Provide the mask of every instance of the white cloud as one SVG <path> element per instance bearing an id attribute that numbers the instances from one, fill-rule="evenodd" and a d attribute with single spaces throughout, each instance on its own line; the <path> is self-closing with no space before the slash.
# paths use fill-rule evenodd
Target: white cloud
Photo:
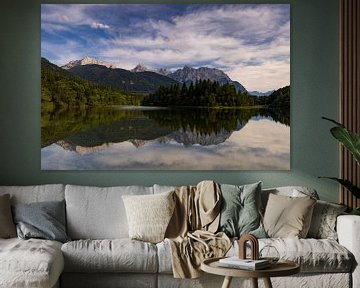
<path id="1" fill-rule="evenodd" d="M 278 88 L 289 84 L 290 71 L 289 67 L 290 55 L 290 30 L 289 22 L 282 24 L 276 19 L 280 17 L 281 11 L 270 6 L 264 6 L 260 8 L 234 9 L 239 6 L 230 5 L 222 9 L 204 10 L 175 17 L 172 21 L 149 21 L 142 23 L 145 33 L 139 37 L 135 35 L 113 40 L 109 48 L 103 53 L 109 58 L 113 58 L 124 64 L 124 58 L 128 68 L 133 67 L 139 62 L 152 66 L 156 65 L 171 66 L 191 65 L 193 63 L 208 63 L 212 66 L 224 69 L 234 80 L 238 80 L 249 90 L 255 90 L 266 91 Z"/>
<path id="2" fill-rule="evenodd" d="M 110 29 L 110 26 L 102 23 L 96 22 L 92 22 L 90 26 L 93 28 L 98 29 Z"/>
<path id="3" fill-rule="evenodd" d="M 131 22 L 127 27 L 115 26 L 90 16 L 89 10 L 94 9 L 94 5 L 55 5 L 55 9 L 49 9 L 42 17 L 43 27 L 49 31 L 60 31 L 71 25 L 87 25 L 96 29 L 104 29 L 111 33 L 111 37 L 105 39 L 97 36 L 90 39 L 82 39 L 88 46 L 79 42 L 75 51 L 65 54 L 77 54 L 89 50 L 90 46 L 98 58 L 111 62 L 119 67 L 130 69 L 140 63 L 156 68 L 164 67 L 169 68 L 177 68 L 187 65 L 195 66 L 199 65 L 219 68 L 229 74 L 232 79 L 240 82 L 249 90 L 269 91 L 290 84 L 290 20 L 283 17 L 284 11 L 282 5 L 256 5 L 248 6 L 232 5 L 215 6 L 209 5 L 199 8 L 166 20 L 148 19 L 139 18 L 137 22 Z"/>
<path id="4" fill-rule="evenodd" d="M 97 21 L 90 16 L 89 11 L 93 8 L 103 6 L 100 4 L 93 5 L 79 4 L 43 4 L 41 16 L 42 28 L 45 31 L 53 33 L 57 31 L 69 30 L 73 30 L 75 26 L 85 25 L 95 29 L 108 29 L 111 27 L 105 23 Z"/>
<path id="5" fill-rule="evenodd" d="M 228 73 L 231 79 L 241 79 L 243 85 L 250 91 L 258 90 L 259 91 L 268 91 L 289 85 L 290 81 L 290 64 L 286 61 L 278 61 L 271 60 L 265 61 L 260 65 L 240 66 L 234 69 Z M 273 84 L 276 83 L 276 86 Z"/>

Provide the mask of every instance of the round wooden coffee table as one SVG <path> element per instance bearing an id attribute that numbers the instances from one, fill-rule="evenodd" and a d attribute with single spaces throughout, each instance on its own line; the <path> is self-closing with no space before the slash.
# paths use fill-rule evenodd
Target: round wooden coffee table
<path id="1" fill-rule="evenodd" d="M 269 268 L 258 270 L 247 270 L 243 269 L 231 268 L 219 266 L 218 260 L 222 258 L 212 258 L 203 261 L 201 265 L 201 270 L 211 274 L 221 275 L 225 277 L 222 288 L 229 288 L 233 277 L 252 278 L 253 288 L 258 288 L 258 278 L 263 278 L 264 282 L 266 288 L 272 288 L 270 277 L 289 276 L 300 272 L 300 266 L 294 262 L 286 260 L 280 260 Z"/>

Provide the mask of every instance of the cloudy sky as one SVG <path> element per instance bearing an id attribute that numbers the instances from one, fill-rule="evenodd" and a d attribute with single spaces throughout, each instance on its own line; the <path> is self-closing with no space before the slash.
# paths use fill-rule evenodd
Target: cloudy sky
<path id="1" fill-rule="evenodd" d="M 140 63 L 154 69 L 165 68 L 174 70 L 187 65 L 196 68 L 203 66 L 221 69 L 229 75 L 232 80 L 239 81 L 249 91 L 257 90 L 263 92 L 279 88 L 290 84 L 290 4 L 256 5 L 232 4 L 166 4 L 97 4 L 93 5 L 77 4 L 41 4 L 41 55 L 59 66 L 74 60 L 89 56 L 115 64 L 118 68 L 131 69 Z"/>

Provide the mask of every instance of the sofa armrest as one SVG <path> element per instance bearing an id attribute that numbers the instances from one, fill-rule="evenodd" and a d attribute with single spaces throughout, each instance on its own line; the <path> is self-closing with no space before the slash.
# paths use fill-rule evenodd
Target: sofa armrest
<path id="1" fill-rule="evenodd" d="M 337 231 L 339 244 L 345 247 L 354 255 L 356 263 L 352 273 L 353 287 L 360 287 L 360 216 L 352 215 L 342 215 L 337 217 Z"/>

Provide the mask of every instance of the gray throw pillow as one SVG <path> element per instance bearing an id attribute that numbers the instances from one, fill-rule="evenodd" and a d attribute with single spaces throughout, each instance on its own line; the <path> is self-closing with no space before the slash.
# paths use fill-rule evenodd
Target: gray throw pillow
<path id="1" fill-rule="evenodd" d="M 239 237 L 244 234 L 252 234 L 258 238 L 266 238 L 266 234 L 261 221 L 260 210 L 261 182 L 240 186 L 224 184 L 221 185 L 222 198 L 222 207 L 220 217 L 219 231 L 225 232 L 230 237 Z"/>
<path id="2" fill-rule="evenodd" d="M 15 204 L 13 207 L 13 213 L 19 239 L 20 238 L 25 239 L 36 238 L 59 241 L 64 243 L 71 240 L 66 234 L 65 221 L 65 201 L 50 201 L 46 202 L 37 202 L 26 204 Z"/>
<path id="3" fill-rule="evenodd" d="M 16 237 L 16 231 L 12 216 L 11 211 L 10 197 L 8 193 L 4 195 L 0 196 L 0 238 L 11 238 Z"/>
<path id="4" fill-rule="evenodd" d="M 337 217 L 345 212 L 347 208 L 346 206 L 333 203 L 326 202 L 324 201 L 318 200 L 314 207 L 310 228 L 308 234 L 308 238 L 323 239 L 328 239 L 337 240 L 336 221 Z"/>

